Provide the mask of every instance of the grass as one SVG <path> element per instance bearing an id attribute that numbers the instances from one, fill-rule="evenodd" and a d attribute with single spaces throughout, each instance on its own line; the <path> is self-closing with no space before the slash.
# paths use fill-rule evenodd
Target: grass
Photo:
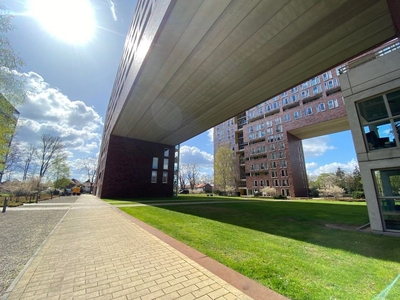
<path id="1" fill-rule="evenodd" d="M 353 203 L 329 201 L 266 201 L 252 202 L 244 200 L 233 203 L 210 203 L 191 205 L 167 205 L 179 202 L 212 202 L 212 200 L 240 200 L 240 198 L 205 197 L 184 195 L 174 199 L 162 200 L 166 205 L 161 206 L 121 207 L 122 210 L 159 229 L 227 266 L 292 299 L 371 299 L 387 287 L 400 273 L 400 241 L 399 237 L 380 236 L 357 231 L 354 229 L 368 222 L 368 218 L 365 203 Z M 389 293 L 386 299 L 400 299 L 400 281 Z M 155 203 L 155 199 L 147 199 L 143 201 L 135 200 L 131 202 Z M 110 203 L 120 203 L 111 200 L 106 201 Z"/>

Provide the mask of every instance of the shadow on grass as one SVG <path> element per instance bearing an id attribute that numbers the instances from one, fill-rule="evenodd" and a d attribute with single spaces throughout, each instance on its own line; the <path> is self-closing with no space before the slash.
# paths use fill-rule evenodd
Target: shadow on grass
<path id="1" fill-rule="evenodd" d="M 169 205 L 164 202 L 159 208 L 212 220 L 284 237 L 335 249 L 339 249 L 378 259 L 400 262 L 400 237 L 375 235 L 364 232 L 355 231 L 358 227 L 368 223 L 367 209 L 365 205 L 347 203 L 327 202 L 319 203 L 304 201 L 266 201 L 252 202 L 244 200 L 233 203 L 181 205 Z M 135 202 L 157 206 L 155 203 L 151 204 L 147 201 L 141 201 L 136 198 Z M 198 202 L 208 200 L 197 197 Z M 190 200 L 185 197 L 178 201 Z M 219 197 L 212 200 L 223 200 Z"/>

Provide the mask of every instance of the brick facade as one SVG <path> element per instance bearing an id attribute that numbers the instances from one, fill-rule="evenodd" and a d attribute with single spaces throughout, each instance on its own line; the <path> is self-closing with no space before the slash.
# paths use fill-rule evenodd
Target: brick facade
<path id="1" fill-rule="evenodd" d="M 315 77 L 273 98 L 268 100 L 238 116 L 218 125 L 214 130 L 214 148 L 215 154 L 220 146 L 227 145 L 235 152 L 241 162 L 241 180 L 242 184 L 239 188 L 242 195 L 260 192 L 265 186 L 274 187 L 279 195 L 289 196 L 304 197 L 308 196 L 308 184 L 302 142 L 292 131 L 324 123 L 346 117 L 346 112 L 338 78 L 339 72 L 339 67 Z M 335 128 L 329 128 L 330 132 L 336 132 Z"/>
<path id="2" fill-rule="evenodd" d="M 106 163 L 104 169 L 101 170 L 98 177 L 97 195 L 102 198 L 126 198 L 149 197 L 173 197 L 174 165 L 174 146 L 166 145 L 111 135 L 109 140 Z M 152 174 L 152 170 L 157 171 L 157 178 L 156 183 L 151 183 Z M 154 157 L 158 157 L 158 166 L 154 170 L 152 167 Z M 168 176 L 167 183 L 162 183 L 163 179 L 163 172 L 168 172 Z M 164 158 L 168 158 L 168 170 L 163 169 Z M 163 155 L 168 148 L 168 156 Z M 103 185 L 103 181 L 108 183 Z"/>

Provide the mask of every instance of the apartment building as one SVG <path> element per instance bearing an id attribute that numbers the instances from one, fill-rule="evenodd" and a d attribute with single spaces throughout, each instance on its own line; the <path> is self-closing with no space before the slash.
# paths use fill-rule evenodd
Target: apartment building
<path id="1" fill-rule="evenodd" d="M 223 145 L 228 145 L 239 159 L 240 167 L 240 183 L 239 190 L 242 195 L 253 195 L 265 187 L 274 187 L 281 195 L 303 197 L 308 196 L 308 184 L 301 139 L 305 137 L 317 136 L 323 134 L 326 129 L 329 133 L 341 131 L 349 125 L 346 121 L 346 113 L 339 80 L 340 66 L 310 79 L 250 109 L 243 113 L 220 124 L 214 128 L 214 153 Z M 337 121 L 338 125 L 333 125 L 333 120 Z M 320 124 L 319 128 L 314 126 Z"/>

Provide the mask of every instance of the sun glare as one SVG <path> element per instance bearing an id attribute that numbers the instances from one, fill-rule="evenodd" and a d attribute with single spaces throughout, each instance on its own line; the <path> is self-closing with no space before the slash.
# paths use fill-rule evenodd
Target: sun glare
<path id="1" fill-rule="evenodd" d="M 93 37 L 96 27 L 96 23 L 93 8 L 89 0 L 29 0 L 29 11 L 41 24 L 45 30 L 55 37 L 68 43 L 77 44 L 85 44 Z"/>

